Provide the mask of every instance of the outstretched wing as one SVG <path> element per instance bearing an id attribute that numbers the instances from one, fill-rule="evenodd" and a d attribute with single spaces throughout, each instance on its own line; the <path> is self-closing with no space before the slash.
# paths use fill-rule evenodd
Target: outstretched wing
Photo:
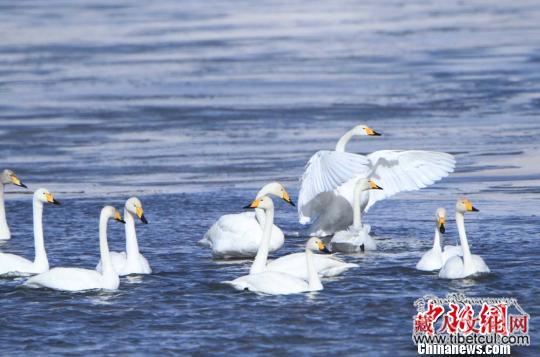
<path id="1" fill-rule="evenodd" d="M 399 192 L 417 190 L 425 187 L 445 177 L 450 173 L 454 171 L 456 161 L 452 155 L 441 152 L 424 151 L 414 150 L 407 151 L 385 150 L 381 150 L 370 154 L 367 156 L 372 166 L 372 170 L 369 176 L 381 186 L 384 190 L 373 190 L 369 191 L 369 200 L 365 210 L 367 211 L 375 202 L 389 197 Z"/>
<path id="2" fill-rule="evenodd" d="M 367 176 L 370 172 L 371 166 L 370 162 L 366 156 L 346 152 L 326 151 L 319 151 L 312 156 L 307 165 L 304 173 L 301 179 L 301 185 L 298 202 L 298 212 L 301 223 L 308 223 L 313 213 L 314 207 L 310 203 L 321 194 L 333 190 L 354 176 L 361 175 Z"/>

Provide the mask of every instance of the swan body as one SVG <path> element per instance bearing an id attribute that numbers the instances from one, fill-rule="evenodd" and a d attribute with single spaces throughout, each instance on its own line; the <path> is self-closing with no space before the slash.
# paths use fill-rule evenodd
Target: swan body
<path id="1" fill-rule="evenodd" d="M 414 150 L 405 151 L 393 150 L 383 150 L 374 152 L 368 155 L 353 154 L 345 151 L 346 145 L 353 136 L 380 136 L 374 130 L 364 125 L 359 125 L 351 130 L 341 137 L 333 151 L 323 150 L 316 153 L 311 157 L 302 176 L 298 207 L 299 220 L 301 224 L 311 224 L 310 235 L 326 236 L 345 229 L 351 225 L 353 218 L 354 185 L 359 177 L 371 178 L 386 189 L 382 191 L 371 191 L 363 193 L 361 199 L 361 211 L 365 212 L 378 201 L 392 196 L 399 192 L 417 190 L 428 186 L 448 175 L 455 168 L 455 158 L 448 153 Z"/>
<path id="2" fill-rule="evenodd" d="M 252 257 L 256 255 L 259 246 L 262 239 L 265 216 L 262 210 L 256 208 L 255 212 L 247 212 L 235 214 L 229 214 L 221 216 L 210 228 L 199 242 L 200 245 L 211 248 L 214 258 L 229 258 Z M 282 199 L 288 203 L 295 206 L 289 195 L 282 185 L 276 182 L 272 182 L 264 186 L 257 194 L 257 198 L 267 195 L 273 195 Z M 273 224 L 271 233 L 270 252 L 278 250 L 284 244 L 284 235 L 281 229 Z"/>
<path id="3" fill-rule="evenodd" d="M 33 220 L 35 257 L 33 262 L 23 257 L 17 255 L 6 253 L 0 253 L 0 275 L 17 276 L 24 276 L 46 272 L 49 268 L 49 264 L 44 244 L 44 240 L 42 222 L 43 207 L 44 203 L 48 203 L 59 204 L 48 190 L 42 188 L 35 191 L 33 198 Z"/>
<path id="4" fill-rule="evenodd" d="M 459 279 L 483 273 L 489 273 L 490 269 L 481 257 L 478 255 L 471 254 L 465 230 L 464 219 L 464 212 L 478 211 L 467 198 L 458 199 L 456 206 L 456 222 L 458 229 L 463 256 L 455 255 L 448 259 L 444 264 L 442 268 L 439 272 L 439 277 L 446 279 Z"/>
<path id="5" fill-rule="evenodd" d="M 366 251 L 373 251 L 377 250 L 377 246 L 376 242 L 366 230 L 364 229 L 355 230 L 354 228 L 349 228 L 351 229 L 336 232 L 333 237 L 330 244 L 332 251 L 337 251 L 350 254 L 353 253 L 358 253 Z"/>
<path id="6" fill-rule="evenodd" d="M 315 289 L 311 290 L 308 282 L 303 279 L 285 273 L 270 271 L 243 276 L 227 283 L 232 286 L 237 290 L 245 290 L 261 294 L 278 295 L 282 295 L 295 294 L 310 291 L 322 290 L 320 289 Z"/>
<path id="7" fill-rule="evenodd" d="M 376 183 L 365 178 L 358 178 L 355 183 L 353 190 L 354 194 L 353 205 L 353 224 L 346 230 L 342 230 L 335 233 L 330 243 L 333 251 L 340 251 L 346 253 L 353 253 L 362 252 L 366 250 L 376 250 L 377 246 L 375 240 L 369 235 L 370 227 L 368 226 L 363 226 L 361 219 L 361 198 L 364 193 L 372 189 L 383 190 Z"/>
<path id="8" fill-rule="evenodd" d="M 97 289 L 112 290 L 116 290 L 119 285 L 119 278 L 114 268 L 109 254 L 107 238 L 107 224 L 109 219 L 113 218 L 117 221 L 124 223 L 119 212 L 113 206 L 106 206 L 101 210 L 99 226 L 99 234 L 100 252 L 102 264 L 102 274 L 94 270 L 78 268 L 54 268 L 46 272 L 32 277 L 27 280 L 25 285 L 34 288 L 47 288 L 64 291 L 81 291 Z"/>
<path id="9" fill-rule="evenodd" d="M 22 183 L 21 181 L 12 170 L 4 169 L 0 175 L 0 240 L 8 240 L 11 238 L 11 234 L 9 226 L 7 220 L 5 211 L 4 196 L 4 186 L 8 184 L 14 184 L 14 185 L 26 188 L 27 186 Z"/>
<path id="10" fill-rule="evenodd" d="M 456 256 L 463 256 L 463 250 L 460 246 L 456 246 L 446 245 L 448 246 L 444 246 L 444 248 L 442 252 L 442 258 L 443 264 L 451 258 L 451 257 Z"/>
<path id="11" fill-rule="evenodd" d="M 135 197 L 131 197 L 126 201 L 124 210 L 126 245 L 126 252 L 110 252 L 110 256 L 113 267 L 119 276 L 125 276 L 131 274 L 151 274 L 152 271 L 147 260 L 139 251 L 138 243 L 135 230 L 135 221 L 137 217 L 143 224 L 148 224 L 148 222 L 144 215 L 142 204 L 139 199 Z M 96 270 L 101 273 L 102 271 L 102 264 L 100 259 L 96 267 Z"/>
<path id="12" fill-rule="evenodd" d="M 215 258 L 253 257 L 256 253 L 262 237 L 262 229 L 261 225 L 257 219 L 255 212 L 243 212 L 243 213 L 223 215 L 213 224 L 199 244 L 210 247 Z M 284 235 L 281 229 L 277 226 L 273 224 L 271 235 L 270 252 L 273 252 L 281 248 L 284 242 Z"/>
<path id="13" fill-rule="evenodd" d="M 266 270 L 266 263 L 267 263 L 271 229 L 273 224 L 274 208 L 272 200 L 267 196 L 263 196 L 253 201 L 250 207 L 263 209 L 265 214 L 265 223 L 263 233 L 263 237 L 249 274 L 238 278 L 232 281 L 223 282 L 232 286 L 238 290 L 247 290 L 261 294 L 281 295 L 301 293 L 302 292 L 323 290 L 323 287 L 313 263 L 313 250 L 328 251 L 322 241 L 318 238 L 310 238 L 306 244 L 304 256 L 304 263 L 306 267 L 308 278 L 307 280 L 287 273 Z"/>
<path id="14" fill-rule="evenodd" d="M 284 295 L 323 290 L 323 287 L 313 263 L 315 254 L 311 251 L 317 246 L 324 243 L 318 238 L 312 236 L 306 245 L 306 250 L 303 254 L 304 260 L 304 264 L 308 273 L 308 278 L 302 277 L 289 273 L 277 271 L 271 271 L 267 270 L 257 273 L 252 273 L 238 278 L 232 281 L 226 282 L 238 290 L 246 290 L 260 294 L 279 295 Z"/>
<path id="15" fill-rule="evenodd" d="M 309 279 L 306 262 L 306 252 L 300 252 L 298 253 L 292 253 L 274 260 L 268 263 L 265 271 L 276 272 L 292 275 L 307 281 Z M 358 265 L 353 263 L 348 263 L 332 255 L 313 254 L 313 264 L 320 277 L 330 277 L 339 275 L 352 268 L 358 267 Z"/>

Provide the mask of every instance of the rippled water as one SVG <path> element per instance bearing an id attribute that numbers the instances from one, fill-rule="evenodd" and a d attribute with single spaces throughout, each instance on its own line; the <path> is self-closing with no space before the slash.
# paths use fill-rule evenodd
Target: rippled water
<path id="1" fill-rule="evenodd" d="M 463 292 L 472 296 L 514 296 L 531 316 L 532 347 L 519 350 L 524 355 L 538 355 L 539 273 L 538 217 L 540 213 L 540 120 L 540 4 L 533 2 L 469 2 L 336 1 L 324 4 L 302 1 L 229 2 L 165 1 L 144 3 L 95 1 L 0 2 L 0 167 L 14 168 L 31 188 L 48 187 L 64 205 L 44 209 L 46 244 L 51 265 L 93 267 L 98 260 L 97 217 L 103 203 L 119 206 L 134 193 L 142 199 L 150 225 L 138 227 L 139 244 L 155 271 L 151 276 L 123 278 L 118 292 L 72 294 L 20 288 L 21 280 L 1 280 L 0 345 L 4 354 L 69 353 L 241 352 L 295 354 L 335 353 L 373 355 L 414 355 L 415 349 L 411 342 L 413 301 L 427 293 Z M 240 210 L 266 181 L 280 179 L 296 197 L 303 166 L 316 150 L 332 147 L 343 132 L 362 122 L 385 134 L 381 137 L 354 141 L 349 148 L 358 153 L 387 148 L 441 150 L 457 155 L 457 172 L 442 182 L 420 192 L 407 193 L 377 204 L 365 218 L 379 239 L 380 251 L 346 258 L 361 265 L 338 278 L 322 281 L 326 288 L 320 293 L 281 297 L 260 296 L 234 291 L 220 283 L 248 272 L 249 262 L 219 262 L 195 244 L 219 215 Z M 432 243 L 433 212 L 439 205 L 451 210 L 457 196 L 466 194 L 482 212 L 466 217 L 473 252 L 481 253 L 493 272 L 487 277 L 448 282 L 414 270 L 418 258 Z M 14 239 L 0 246 L 0 250 L 31 256 L 33 251 L 30 192 L 8 186 L 7 208 Z M 286 233 L 286 243 L 276 256 L 299 250 L 307 236 L 290 207 L 279 203 L 276 220 Z M 110 223 L 109 241 L 115 251 L 123 248 L 122 226 Z M 447 237 L 452 241 L 458 234 L 450 221 Z"/>

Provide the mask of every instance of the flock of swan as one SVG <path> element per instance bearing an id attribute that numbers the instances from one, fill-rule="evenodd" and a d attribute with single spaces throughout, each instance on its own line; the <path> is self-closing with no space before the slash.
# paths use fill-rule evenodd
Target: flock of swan
<path id="1" fill-rule="evenodd" d="M 147 223 L 140 200 L 134 196 L 126 201 L 124 209 L 124 220 L 119 212 L 112 206 L 104 206 L 101 211 L 99 221 L 99 236 L 100 260 L 95 269 L 86 269 L 71 267 L 58 267 L 50 269 L 45 247 L 42 220 L 43 209 L 45 204 L 61 205 L 46 188 L 40 188 L 33 193 L 33 221 L 35 257 L 33 261 L 18 255 L 0 252 L 0 275 L 6 277 L 29 277 L 24 284 L 29 287 L 38 288 L 46 288 L 65 291 L 81 291 L 97 289 L 112 290 L 118 289 L 120 282 L 119 276 L 123 276 L 131 274 L 151 274 L 151 269 L 148 262 L 139 251 L 135 228 L 135 222 L 136 218 L 143 223 Z M 0 204 L 0 240 L 9 240 L 11 236 L 5 213 L 3 194 L 5 184 L 13 184 L 26 188 L 12 170 L 4 170 L 1 175 Z M 125 224 L 126 252 L 110 252 L 108 247 L 107 234 L 107 224 L 112 219 Z"/>
<path id="2" fill-rule="evenodd" d="M 367 212 L 372 205 L 399 192 L 421 189 L 449 175 L 455 168 L 455 158 L 448 153 L 414 150 L 405 151 L 383 150 L 364 155 L 346 152 L 346 145 L 354 136 L 380 136 L 377 132 L 365 125 L 358 125 L 339 138 L 335 150 L 321 150 L 311 157 L 302 176 L 297 209 L 300 224 L 309 225 L 309 236 L 304 251 L 286 255 L 270 261 L 268 256 L 282 247 L 285 241 L 283 231 L 274 224 L 274 207 L 273 196 L 295 206 L 289 194 L 279 182 L 266 184 L 247 207 L 251 211 L 221 216 L 210 228 L 198 244 L 211 249 L 213 257 L 218 259 L 237 258 L 254 258 L 248 274 L 225 282 L 236 289 L 265 294 L 289 294 L 323 290 L 321 278 L 336 276 L 360 265 L 346 261 L 331 253 L 357 254 L 377 250 L 377 242 L 371 235 L 371 226 L 362 223 L 362 214 Z M 50 269 L 44 244 L 42 216 L 44 204 L 60 204 L 47 189 L 42 188 L 35 191 L 33 197 L 33 216 L 35 257 L 33 261 L 17 255 L 0 252 L 0 276 L 30 276 L 24 283 L 28 287 L 72 291 L 81 291 L 95 289 L 116 290 L 120 283 L 119 276 L 134 274 L 152 274 L 148 260 L 139 252 L 135 229 L 136 220 L 147 224 L 140 199 L 133 197 L 126 200 L 123 217 L 113 206 L 105 206 L 101 211 L 99 223 L 100 260 L 95 269 L 69 268 L 58 267 Z M 467 198 L 459 198 L 456 204 L 455 214 L 460 242 L 460 246 L 441 246 L 441 235 L 445 232 L 446 212 L 444 208 L 437 208 L 433 248 L 424 253 L 415 268 L 422 271 L 437 271 L 440 278 L 459 279 L 491 271 L 480 256 L 472 254 L 465 231 L 464 213 L 478 211 Z M 9 184 L 26 187 L 12 170 L 4 170 L 1 175 L 0 204 L 0 241 L 11 237 L 4 206 L 4 185 Z M 125 224 L 126 252 L 109 252 L 107 238 L 107 226 L 111 219 Z"/>

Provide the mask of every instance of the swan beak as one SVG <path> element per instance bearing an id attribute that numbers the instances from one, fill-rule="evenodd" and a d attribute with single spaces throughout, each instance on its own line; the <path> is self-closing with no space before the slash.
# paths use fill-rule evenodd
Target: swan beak
<path id="1" fill-rule="evenodd" d="M 439 217 L 438 220 L 438 228 L 440 233 L 445 233 L 445 218 L 443 217 Z"/>
<path id="2" fill-rule="evenodd" d="M 330 254 L 331 252 L 322 241 L 319 241 L 318 243 L 318 247 L 319 251 L 327 254 Z"/>
<path id="3" fill-rule="evenodd" d="M 116 210 L 114 217 L 115 220 L 124 224 L 126 223 L 122 218 L 119 212 L 117 211 Z"/>
<path id="4" fill-rule="evenodd" d="M 473 206 L 471 202 L 467 200 L 467 202 L 465 202 L 465 207 L 467 211 L 478 212 L 479 210 L 475 207 Z"/>
<path id="5" fill-rule="evenodd" d="M 260 199 L 255 199 L 252 203 L 248 205 L 243 207 L 245 209 L 253 208 L 257 208 L 258 207 L 260 203 Z"/>
<path id="6" fill-rule="evenodd" d="M 12 184 L 25 188 L 27 188 L 28 187 L 24 184 L 22 182 L 17 176 L 13 175 L 12 174 L 11 179 Z"/>
<path id="7" fill-rule="evenodd" d="M 295 204 L 294 203 L 287 192 L 285 191 L 283 191 L 282 199 L 286 202 L 293 206 L 294 208 Z"/>
<path id="8" fill-rule="evenodd" d="M 148 224 L 148 222 L 144 214 L 142 207 L 136 207 L 136 213 L 138 217 L 144 224 Z"/>
<path id="9" fill-rule="evenodd" d="M 48 202 L 51 203 L 55 204 L 56 205 L 60 205 L 60 202 L 55 199 L 51 193 L 46 193 L 45 195 Z"/>
<path id="10" fill-rule="evenodd" d="M 371 180 L 369 181 L 371 189 L 376 189 L 383 190 L 383 188 L 377 185 L 374 181 Z"/>
<path id="11" fill-rule="evenodd" d="M 368 136 L 381 136 L 381 134 L 368 127 L 369 128 L 365 128 L 365 131 Z"/>

